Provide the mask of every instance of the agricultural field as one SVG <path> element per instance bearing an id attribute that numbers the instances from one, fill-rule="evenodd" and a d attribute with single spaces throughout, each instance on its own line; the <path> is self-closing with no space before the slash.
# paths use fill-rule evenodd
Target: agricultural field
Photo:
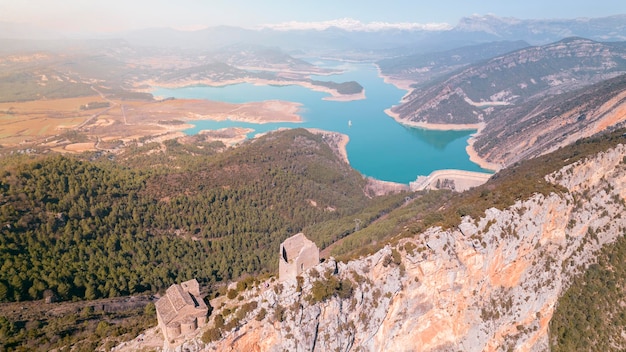
<path id="1" fill-rule="evenodd" d="M 220 120 L 228 119 L 245 121 L 266 122 L 286 121 L 295 122 L 300 121 L 298 114 L 299 105 L 294 103 L 273 101 L 239 104 L 233 104 L 201 100 L 182 100 L 168 99 L 159 101 L 129 100 L 114 100 L 95 95 L 84 97 L 52 100 L 0 103 L 0 146 L 18 146 L 26 143 L 51 149 L 56 151 L 76 153 L 85 151 L 108 150 L 115 146 L 134 141 L 146 142 L 151 141 L 160 141 L 182 136 L 181 131 L 190 127 L 189 121 L 205 119 Z M 221 140 L 219 136 L 210 137 L 216 140 Z M 241 130 L 242 137 L 248 132 Z"/>
<path id="2" fill-rule="evenodd" d="M 80 106 L 99 99 L 99 97 L 80 97 L 76 98 L 49 100 L 43 100 L 24 102 L 18 102 L 0 103 L 0 145 L 14 145 L 29 142 L 44 141 L 49 137 L 60 134 L 64 131 L 79 127 L 98 111 L 81 111 Z"/>

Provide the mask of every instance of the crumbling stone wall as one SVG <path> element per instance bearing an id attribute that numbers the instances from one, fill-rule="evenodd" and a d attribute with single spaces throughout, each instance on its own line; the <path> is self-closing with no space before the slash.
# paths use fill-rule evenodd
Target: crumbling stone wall
<path id="1" fill-rule="evenodd" d="M 306 238 L 303 233 L 299 233 L 285 240 L 280 246 L 279 271 L 279 281 L 288 281 L 286 280 L 294 279 L 303 272 L 310 268 L 319 264 L 319 250 L 315 243 Z"/>

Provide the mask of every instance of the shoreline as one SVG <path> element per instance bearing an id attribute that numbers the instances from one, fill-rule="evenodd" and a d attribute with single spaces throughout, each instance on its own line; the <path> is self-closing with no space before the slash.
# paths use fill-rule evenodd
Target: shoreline
<path id="1" fill-rule="evenodd" d="M 428 189 L 439 189 L 438 185 L 434 186 L 439 182 L 448 180 L 454 182 L 454 190 L 458 192 L 462 192 L 471 188 L 479 186 L 487 182 L 494 174 L 454 169 L 433 170 L 428 176 L 420 176 L 414 181 L 409 184 L 411 191 L 420 191 Z"/>
<path id="2" fill-rule="evenodd" d="M 400 124 L 411 127 L 425 129 L 430 130 L 451 131 L 474 130 L 478 130 L 478 132 L 484 127 L 484 123 L 468 124 L 438 124 L 423 122 L 419 122 L 407 121 L 400 119 L 399 115 L 391 110 L 391 108 L 389 108 L 384 111 L 387 115 L 391 117 Z"/>
<path id="3" fill-rule="evenodd" d="M 347 145 L 350 139 L 348 135 L 333 131 L 331 131 L 315 128 L 306 128 L 306 130 L 314 134 L 321 135 L 324 140 L 331 148 L 346 164 L 350 165 L 348 158 L 347 151 Z"/>
<path id="4" fill-rule="evenodd" d="M 474 162 L 482 168 L 496 172 L 497 172 L 503 168 L 501 164 L 490 162 L 483 158 L 479 156 L 475 149 L 472 147 L 475 142 L 475 137 L 480 133 L 480 129 L 468 139 L 468 144 L 466 147 L 466 152 L 469 156 L 470 161 Z"/>
<path id="5" fill-rule="evenodd" d="M 298 80 L 288 81 L 261 79 L 241 79 L 235 79 L 222 81 L 202 80 L 196 80 L 173 83 L 160 83 L 153 81 L 147 81 L 141 83 L 148 85 L 154 89 L 154 87 L 159 87 L 172 89 L 198 86 L 219 87 L 247 83 L 259 86 L 282 86 L 297 85 L 314 91 L 326 93 L 330 95 L 330 97 L 324 97 L 323 100 L 347 101 L 360 100 L 365 99 L 365 92 L 364 87 L 361 92 L 352 94 L 342 94 L 333 89 L 303 81 Z M 145 89 L 142 91 L 149 91 Z"/>
<path id="6" fill-rule="evenodd" d="M 240 122 L 260 124 L 273 123 L 300 123 L 304 121 L 300 114 L 302 107 L 301 103 L 277 100 L 269 100 L 258 102 L 236 103 L 229 103 L 218 101 L 199 99 L 168 99 L 153 102 L 153 104 L 162 104 L 159 111 L 177 115 L 188 124 L 194 121 L 210 120 L 211 121 L 224 121 L 228 120 Z M 173 126 L 178 129 L 179 126 Z"/>
<path id="7" fill-rule="evenodd" d="M 360 93 L 350 94 L 343 94 L 336 96 L 325 97 L 321 100 L 334 101 L 345 102 L 358 100 L 362 100 L 366 99 L 365 90 L 364 88 Z"/>
<path id="8" fill-rule="evenodd" d="M 478 165 L 484 169 L 496 172 L 502 169 L 502 165 L 488 161 L 480 156 L 473 147 L 477 137 L 485 126 L 484 122 L 473 124 L 436 124 L 424 122 L 419 122 L 405 121 L 399 118 L 399 114 L 393 112 L 390 108 L 385 110 L 385 113 L 391 117 L 400 124 L 411 127 L 430 130 L 451 131 L 476 130 L 476 132 L 472 134 L 468 140 L 468 144 L 465 149 L 470 161 Z"/>
<path id="9" fill-rule="evenodd" d="M 479 156 L 473 146 L 477 137 L 484 127 L 485 123 L 467 124 L 436 124 L 424 122 L 415 122 L 402 120 L 397 113 L 393 112 L 392 107 L 385 110 L 386 114 L 391 117 L 400 124 L 411 127 L 430 130 L 449 131 L 476 130 L 476 132 L 470 136 L 466 150 L 470 161 L 478 165 L 484 169 L 496 172 L 503 168 L 501 164 L 490 162 Z M 400 89 L 407 90 L 407 93 L 402 97 L 401 102 L 404 102 L 414 88 L 410 86 L 416 82 L 408 80 L 402 80 L 383 74 L 379 66 L 376 65 L 379 77 L 381 77 L 385 83 L 391 84 Z"/>
<path id="10" fill-rule="evenodd" d="M 377 68 L 378 76 L 383 79 L 386 84 L 390 84 L 394 86 L 399 89 L 407 91 L 399 101 L 402 102 L 411 94 L 414 89 L 411 85 L 417 83 L 411 80 L 404 80 L 396 78 L 383 74 L 379 66 L 375 64 L 376 68 Z"/>

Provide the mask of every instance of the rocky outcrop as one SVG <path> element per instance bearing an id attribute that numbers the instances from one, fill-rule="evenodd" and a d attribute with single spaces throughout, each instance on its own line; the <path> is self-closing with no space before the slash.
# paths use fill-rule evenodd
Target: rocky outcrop
<path id="1" fill-rule="evenodd" d="M 626 162 L 626 147 L 620 144 L 615 148 L 568 166 L 546 177 L 547 182 L 557 183 L 568 190 L 559 194 L 535 195 L 503 210 L 489 209 L 481 219 L 466 217 L 456 229 L 432 228 L 413 237 L 402 239 L 370 256 L 345 263 L 338 263 L 331 259 L 308 271 L 295 280 L 264 285 L 245 293 L 244 302 L 256 302 L 256 308 L 244 316 L 237 328 L 229 332 L 220 340 L 203 346 L 195 340 L 180 348 L 211 351 L 471 351 L 542 351 L 549 348 L 548 326 L 559 297 L 572 277 L 594 261 L 594 253 L 623 234 L 626 227 Z"/>

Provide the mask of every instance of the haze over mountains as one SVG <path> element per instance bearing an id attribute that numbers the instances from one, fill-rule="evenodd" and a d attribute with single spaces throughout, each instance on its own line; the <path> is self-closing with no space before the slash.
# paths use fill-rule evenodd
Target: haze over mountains
<path id="1" fill-rule="evenodd" d="M 193 31 L 185 31 L 168 28 L 153 28 L 113 34 L 81 33 L 62 33 L 44 28 L 4 22 L 0 24 L 0 39 L 39 40 L 93 39 L 118 38 L 123 39 L 134 45 L 172 48 L 208 50 L 234 44 L 261 44 L 267 46 L 278 46 L 287 51 L 299 50 L 328 52 L 332 53 L 338 51 L 384 55 L 381 50 L 397 49 L 406 54 L 416 51 L 446 50 L 458 46 L 465 46 L 475 43 L 509 40 L 524 40 L 533 45 L 544 44 L 572 36 L 577 36 L 600 41 L 613 41 L 626 40 L 626 15 L 619 15 L 603 18 L 558 19 L 552 20 L 523 20 L 512 18 L 503 18 L 492 15 L 476 16 L 462 18 L 456 26 L 410 27 L 383 25 L 366 26 L 357 21 L 338 21 L 313 29 L 303 29 L 302 25 L 295 24 L 272 28 L 250 29 L 224 26 L 214 27 Z M 36 46 L 41 43 L 29 43 Z"/>

